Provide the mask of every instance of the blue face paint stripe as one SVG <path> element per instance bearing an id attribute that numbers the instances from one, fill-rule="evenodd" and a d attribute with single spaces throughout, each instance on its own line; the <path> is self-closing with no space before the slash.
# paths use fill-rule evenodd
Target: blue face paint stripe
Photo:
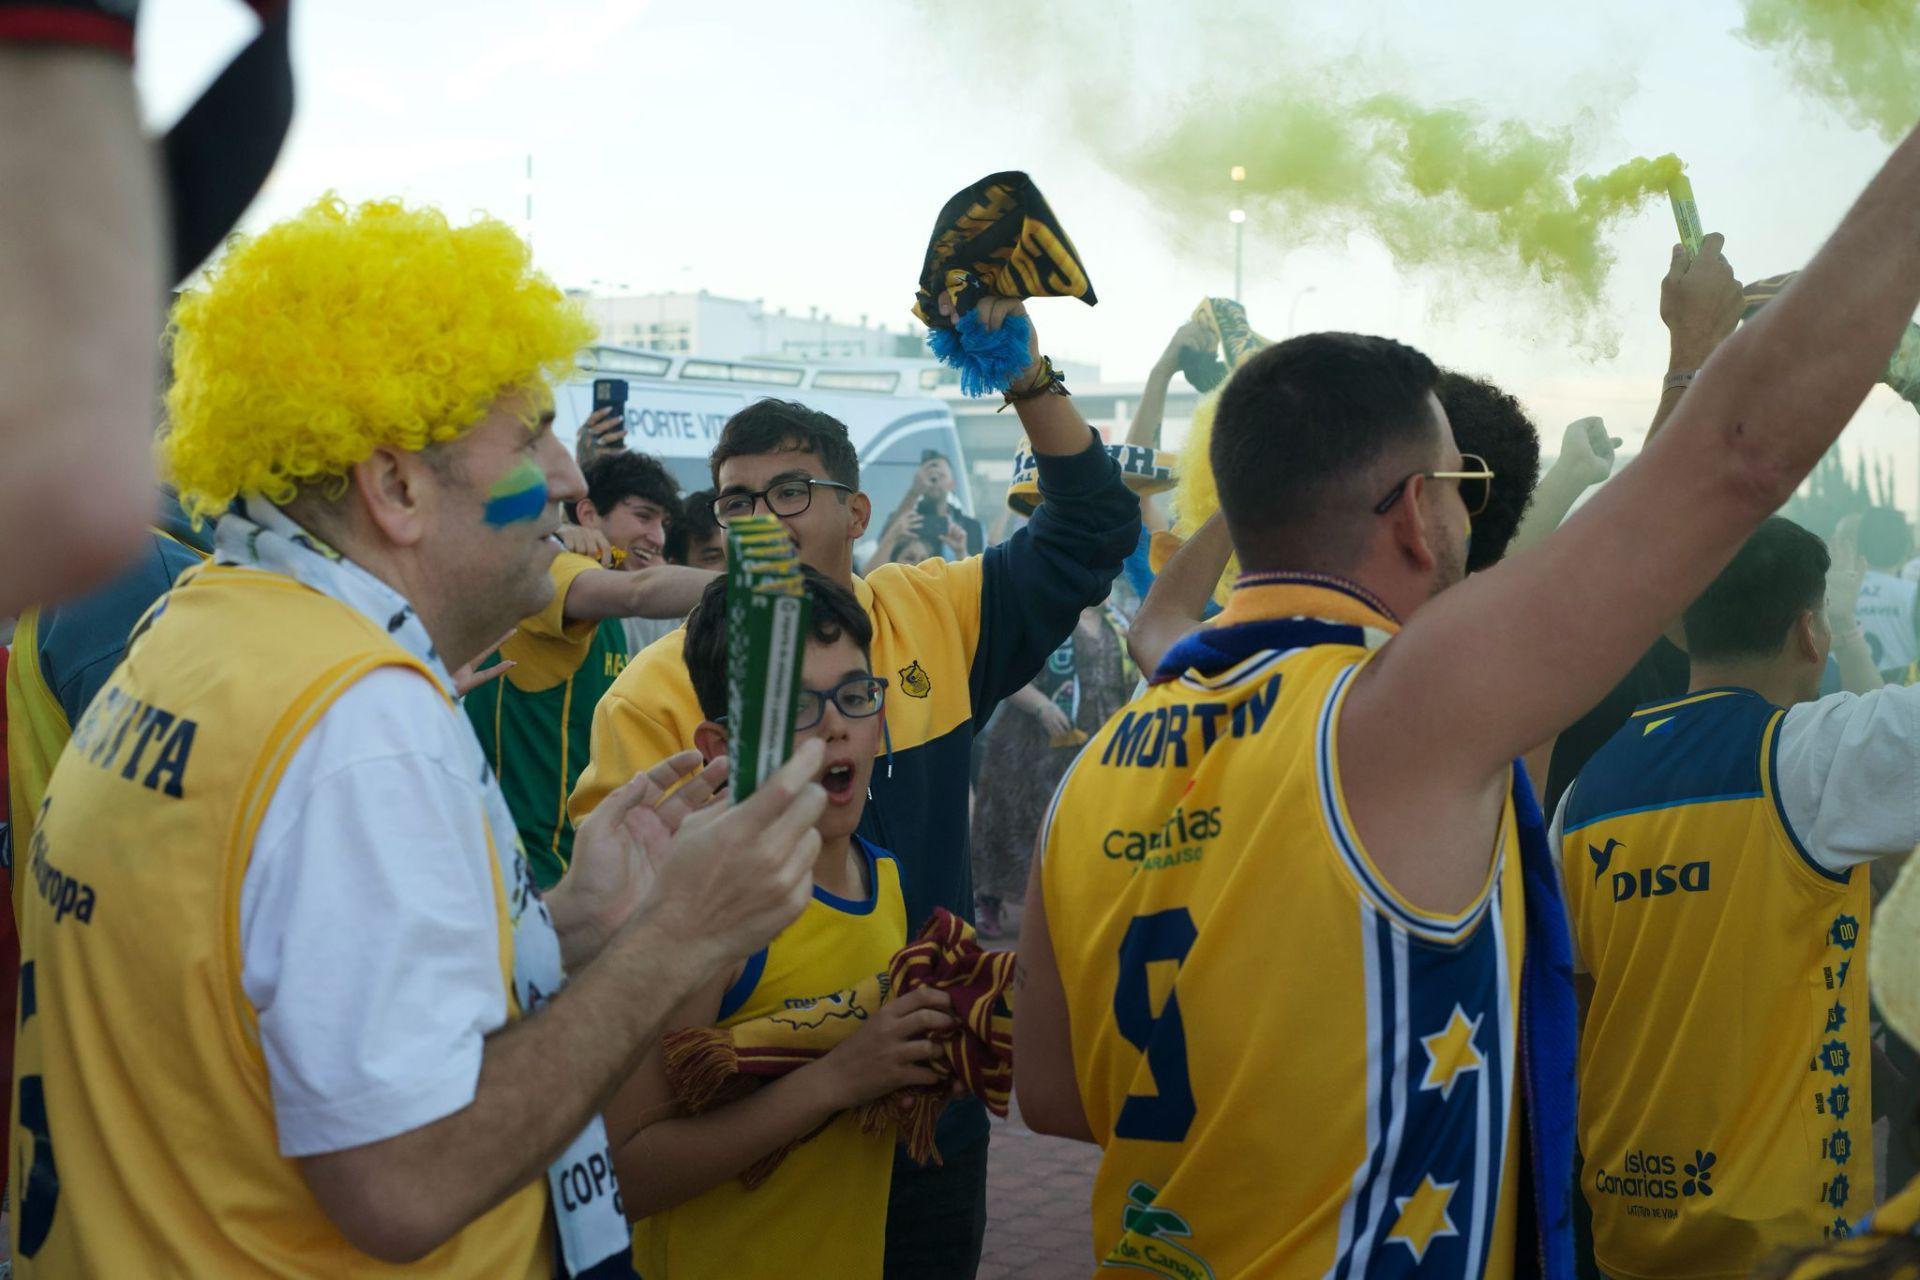
<path id="1" fill-rule="evenodd" d="M 542 485 L 489 499 L 483 512 L 488 523 L 498 526 L 540 519 L 549 504 L 546 486 Z"/>

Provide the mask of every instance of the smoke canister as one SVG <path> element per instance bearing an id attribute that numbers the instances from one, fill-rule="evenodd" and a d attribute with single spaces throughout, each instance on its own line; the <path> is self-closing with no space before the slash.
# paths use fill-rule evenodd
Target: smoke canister
<path id="1" fill-rule="evenodd" d="M 1690 179 L 1683 173 L 1674 178 L 1667 188 L 1680 239 L 1690 260 L 1698 256 L 1703 238 L 1702 227 Z"/>

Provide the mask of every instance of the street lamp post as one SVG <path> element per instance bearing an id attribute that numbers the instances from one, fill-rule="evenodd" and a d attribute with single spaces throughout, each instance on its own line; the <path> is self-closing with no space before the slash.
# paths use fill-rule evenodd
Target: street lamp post
<path id="1" fill-rule="evenodd" d="M 1243 209 L 1236 207 L 1229 211 L 1229 219 L 1235 228 L 1235 266 L 1233 299 L 1237 302 L 1242 302 L 1243 275 L 1244 226 L 1246 215 Z M 1229 172 L 1230 181 L 1235 185 L 1236 197 L 1238 193 L 1238 185 L 1246 180 L 1246 168 L 1241 165 L 1233 165 Z"/>
<path id="2" fill-rule="evenodd" d="M 1242 285 L 1245 212 L 1237 208 L 1230 211 L 1228 216 L 1235 228 L 1235 259 L 1233 299 L 1237 302 L 1241 301 Z"/>

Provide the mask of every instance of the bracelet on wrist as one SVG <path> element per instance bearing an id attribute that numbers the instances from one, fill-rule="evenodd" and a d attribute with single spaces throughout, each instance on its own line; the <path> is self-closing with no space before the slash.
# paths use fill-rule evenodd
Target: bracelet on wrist
<path id="1" fill-rule="evenodd" d="M 1699 372 L 1698 368 L 1669 371 L 1663 383 L 1663 391 L 1667 391 L 1687 388 L 1693 383 Z"/>
<path id="2" fill-rule="evenodd" d="M 1048 394 L 1069 395 L 1065 376 L 1056 369 L 1049 357 L 1043 355 L 1040 359 L 1038 370 L 1026 387 L 1017 390 L 1011 387 L 1003 393 L 1003 404 L 1000 411 L 1013 404 Z"/>

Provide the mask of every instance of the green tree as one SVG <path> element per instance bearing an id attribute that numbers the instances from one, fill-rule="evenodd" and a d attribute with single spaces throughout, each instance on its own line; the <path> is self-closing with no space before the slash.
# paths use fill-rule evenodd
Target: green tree
<path id="1" fill-rule="evenodd" d="M 1893 468 L 1888 458 L 1880 456 L 1869 461 L 1864 455 L 1857 456 L 1850 474 L 1837 446 L 1828 451 L 1779 514 L 1823 537 L 1830 537 L 1841 516 L 1865 511 L 1874 506 L 1894 506 Z"/>

